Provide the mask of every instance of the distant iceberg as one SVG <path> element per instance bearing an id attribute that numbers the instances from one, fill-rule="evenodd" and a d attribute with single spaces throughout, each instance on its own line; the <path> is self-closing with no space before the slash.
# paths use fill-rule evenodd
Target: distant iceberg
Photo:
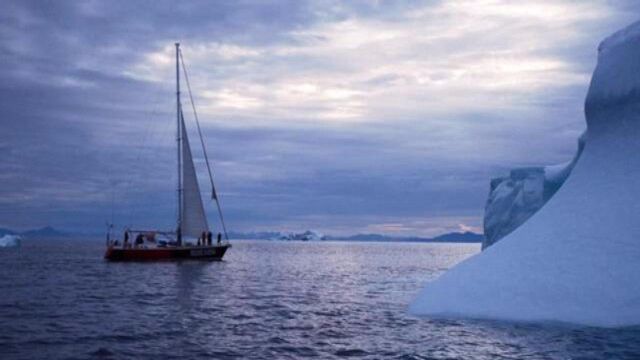
<path id="1" fill-rule="evenodd" d="M 317 241 L 327 239 L 323 235 L 314 231 L 308 230 L 302 233 L 291 233 L 284 235 L 280 235 L 273 240 L 288 240 L 311 241 Z"/>
<path id="2" fill-rule="evenodd" d="M 16 235 L 10 235 L 8 234 L 1 237 L 0 238 L 0 248 L 13 248 L 20 247 L 21 243 L 21 237 Z"/>
<path id="3" fill-rule="evenodd" d="M 544 206 L 510 234 L 481 253 L 459 264 L 426 286 L 409 309 L 411 313 L 422 315 L 483 318 L 528 321 L 554 321 L 610 327 L 640 324 L 640 198 L 640 82 L 640 21 L 606 39 L 599 47 L 598 64 L 594 72 L 585 104 L 587 127 L 584 150 L 564 184 Z"/>

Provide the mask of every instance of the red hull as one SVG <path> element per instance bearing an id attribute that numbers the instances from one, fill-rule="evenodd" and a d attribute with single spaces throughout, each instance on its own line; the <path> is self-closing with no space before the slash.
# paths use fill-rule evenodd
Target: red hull
<path id="1" fill-rule="evenodd" d="M 108 247 L 105 254 L 105 259 L 112 261 L 157 261 L 170 260 L 191 259 L 214 260 L 221 260 L 227 250 L 232 245 L 228 244 L 216 246 L 169 247 L 163 248 L 134 248 Z"/>

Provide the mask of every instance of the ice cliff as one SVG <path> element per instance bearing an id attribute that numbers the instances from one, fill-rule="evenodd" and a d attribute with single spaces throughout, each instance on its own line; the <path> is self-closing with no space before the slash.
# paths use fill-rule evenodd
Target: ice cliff
<path id="1" fill-rule="evenodd" d="M 482 245 L 483 250 L 510 233 L 521 225 L 543 206 L 557 191 L 564 183 L 578 160 L 584 147 L 584 135 L 578 140 L 578 150 L 572 161 L 557 165 L 519 168 L 511 170 L 509 176 L 492 179 L 489 196 L 485 207 L 484 226 L 484 234 L 485 238 Z"/>
<path id="2" fill-rule="evenodd" d="M 425 287 L 410 307 L 410 312 L 421 315 L 484 318 L 526 321 L 556 321 L 608 327 L 640 324 L 640 239 L 640 106 L 640 21 L 604 40 L 599 47 L 598 64 L 594 72 L 585 104 L 587 128 L 584 149 L 566 182 L 544 206 L 517 229 L 481 253 L 459 264 Z"/>

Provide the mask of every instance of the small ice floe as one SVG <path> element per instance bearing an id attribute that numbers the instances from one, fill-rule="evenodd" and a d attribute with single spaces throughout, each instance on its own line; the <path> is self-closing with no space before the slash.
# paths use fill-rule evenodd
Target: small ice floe
<path id="1" fill-rule="evenodd" d="M 21 243 L 21 237 L 16 235 L 5 235 L 1 237 L 0 238 L 0 248 L 15 248 L 20 247 Z"/>

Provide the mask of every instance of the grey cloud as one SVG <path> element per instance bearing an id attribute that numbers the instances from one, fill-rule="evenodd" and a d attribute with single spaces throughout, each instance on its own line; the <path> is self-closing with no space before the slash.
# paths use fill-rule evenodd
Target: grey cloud
<path id="1" fill-rule="evenodd" d="M 343 2 L 261 1 L 219 2 L 197 1 L 109 2 L 7 1 L 0 17 L 0 180 L 0 227 L 34 227 L 48 224 L 71 230 L 95 231 L 113 214 L 119 223 L 171 227 L 175 211 L 174 198 L 173 104 L 171 84 L 159 84 L 132 79 L 123 72 L 148 54 L 177 39 L 192 43 L 212 41 L 261 48 L 274 44 L 296 45 L 299 38 L 290 35 L 318 23 L 359 17 L 399 23 L 415 7 L 425 7 L 423 2 Z M 583 125 L 580 105 L 584 89 L 574 86 L 521 99 L 524 108 L 541 107 L 538 113 L 463 112 L 431 118 L 399 113 L 362 123 L 332 125 L 320 122 L 285 122 L 277 118 L 245 119 L 240 111 L 223 122 L 208 118 L 204 130 L 230 226 L 236 230 L 298 226 L 341 228 L 349 221 L 358 226 L 395 219 L 446 216 L 480 218 L 489 178 L 523 162 L 541 164 L 569 159 L 575 147 L 573 141 Z M 337 63 L 334 59 L 292 55 L 284 59 L 258 59 L 266 66 L 278 66 L 280 73 L 337 68 L 349 70 L 360 65 Z M 581 43 L 548 50 L 573 61 L 580 72 L 589 73 L 595 58 L 595 47 Z M 595 37 L 612 30 L 623 17 L 584 27 Z M 397 80 L 392 74 L 363 80 L 362 86 L 383 85 Z M 261 77 L 260 73 L 242 74 L 218 70 L 216 77 Z M 632 1 L 616 4 L 624 13 L 638 10 Z M 524 138 L 540 139 L 540 144 L 523 147 L 518 143 Z M 454 45 L 461 49 L 481 45 L 459 42 Z M 452 49 L 415 49 L 417 53 Z M 567 110 L 566 103 L 578 104 Z"/>

